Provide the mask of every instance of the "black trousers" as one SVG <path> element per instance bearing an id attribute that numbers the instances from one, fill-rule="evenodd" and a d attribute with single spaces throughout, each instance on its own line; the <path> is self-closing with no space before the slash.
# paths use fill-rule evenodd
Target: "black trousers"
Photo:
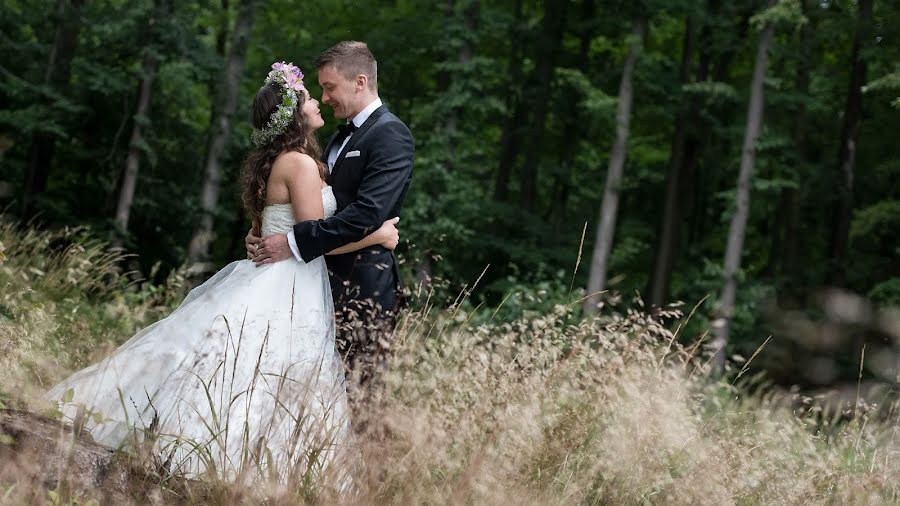
<path id="1" fill-rule="evenodd" d="M 381 305 L 371 299 L 360 299 L 339 301 L 335 305 L 336 331 L 336 346 L 345 367 L 348 396 L 350 402 L 352 415 L 356 422 L 361 422 L 369 412 L 373 412 L 383 399 L 390 360 L 394 351 L 394 332 L 396 325 L 400 298 L 395 296 L 393 307 L 388 310 L 383 309 Z"/>

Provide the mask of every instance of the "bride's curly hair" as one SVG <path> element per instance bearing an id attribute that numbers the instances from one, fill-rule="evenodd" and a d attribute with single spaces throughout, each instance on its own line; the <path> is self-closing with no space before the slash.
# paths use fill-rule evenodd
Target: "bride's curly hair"
<path id="1" fill-rule="evenodd" d="M 293 120 L 284 132 L 269 142 L 252 150 L 243 163 L 241 171 L 242 202 L 255 227 L 260 226 L 267 193 L 267 183 L 274 161 L 280 154 L 291 151 L 295 151 L 306 154 L 314 159 L 319 167 L 320 176 L 324 182 L 328 176 L 324 166 L 321 162 L 321 150 L 312 128 L 302 110 L 307 95 L 298 92 L 298 105 L 294 111 Z M 282 91 L 278 86 L 265 85 L 258 90 L 253 102 L 252 123 L 254 128 L 263 130 L 282 101 Z"/>

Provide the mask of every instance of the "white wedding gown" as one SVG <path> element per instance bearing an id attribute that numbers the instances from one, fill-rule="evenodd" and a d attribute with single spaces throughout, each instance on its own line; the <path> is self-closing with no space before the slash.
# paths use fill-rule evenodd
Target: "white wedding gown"
<path id="1" fill-rule="evenodd" d="M 305 264 L 292 259 L 258 267 L 248 259 L 231 263 L 189 293 L 180 306 L 167 317 L 142 330 L 104 360 L 78 372 L 51 389 L 45 396 L 60 402 L 64 417 L 75 418 L 79 405 L 87 409 L 86 425 L 95 441 L 111 447 L 127 447 L 146 438 L 156 413 L 157 450 L 165 460 L 173 450 L 172 464 L 188 477 L 209 473 L 229 480 L 246 471 L 284 480 L 291 472 L 301 472 L 327 464 L 349 434 L 343 369 L 335 350 L 333 305 L 324 257 Z M 262 219 L 262 236 L 290 232 L 295 221 L 290 204 L 266 206 Z M 336 202 L 330 186 L 321 190 L 326 218 L 336 211 Z"/>

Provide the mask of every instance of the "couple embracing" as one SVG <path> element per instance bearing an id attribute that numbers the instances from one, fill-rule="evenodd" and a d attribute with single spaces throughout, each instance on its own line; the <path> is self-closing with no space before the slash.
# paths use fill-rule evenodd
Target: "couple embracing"
<path id="1" fill-rule="evenodd" d="M 352 432 L 360 432 L 369 411 L 381 398 L 399 299 L 399 274 L 393 250 L 397 246 L 399 211 L 411 181 L 414 146 L 409 128 L 383 105 L 377 93 L 377 62 L 365 44 L 346 40 L 327 50 L 315 60 L 323 102 L 332 107 L 336 118 L 347 120 L 321 151 L 314 132 L 324 124 L 317 101 L 304 86 L 302 71 L 292 64 L 275 63 L 255 97 L 252 112 L 254 150 L 248 155 L 242 170 L 243 202 L 253 222 L 246 239 L 248 259 L 231 263 L 191 292 L 173 313 L 136 334 L 106 359 L 72 375 L 46 393 L 67 417 L 90 415 L 87 427 L 96 441 L 115 448 L 146 440 L 149 433 L 164 454 L 187 474 L 211 473 L 228 478 L 257 472 L 286 479 L 300 470 L 320 465 L 343 446 Z"/>

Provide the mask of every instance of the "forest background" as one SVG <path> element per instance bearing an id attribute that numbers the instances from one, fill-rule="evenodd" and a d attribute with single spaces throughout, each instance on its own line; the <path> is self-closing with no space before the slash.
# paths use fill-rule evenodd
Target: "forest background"
<path id="1" fill-rule="evenodd" d="M 0 204 L 4 217 L 47 230 L 78 226 L 135 254 L 129 268 L 159 283 L 181 267 L 197 279 L 244 255 L 243 240 L 249 225 L 238 200 L 238 170 L 250 144 L 249 104 L 273 61 L 292 61 L 304 69 L 312 96 L 321 96 L 311 61 L 338 40 L 365 40 L 378 59 L 380 95 L 416 136 L 415 175 L 401 220 L 404 284 L 414 292 L 423 286 L 451 304 L 459 290 L 472 290 L 466 301 L 480 317 L 504 321 L 530 314 L 551 314 L 561 305 L 584 306 L 573 313 L 659 307 L 676 300 L 699 307 L 681 336 L 687 341 L 706 340 L 717 360 L 750 354 L 773 336 L 756 361 L 778 382 L 815 388 L 856 382 L 865 345 L 871 358 L 864 377 L 892 385 L 898 374 L 895 346 L 876 320 L 900 301 L 900 3 L 874 1 L 566 0 L 479 0 L 351 2 L 347 1 L 157 0 L 3 0 L 0 11 Z M 325 106 L 322 143 L 338 124 Z"/>

